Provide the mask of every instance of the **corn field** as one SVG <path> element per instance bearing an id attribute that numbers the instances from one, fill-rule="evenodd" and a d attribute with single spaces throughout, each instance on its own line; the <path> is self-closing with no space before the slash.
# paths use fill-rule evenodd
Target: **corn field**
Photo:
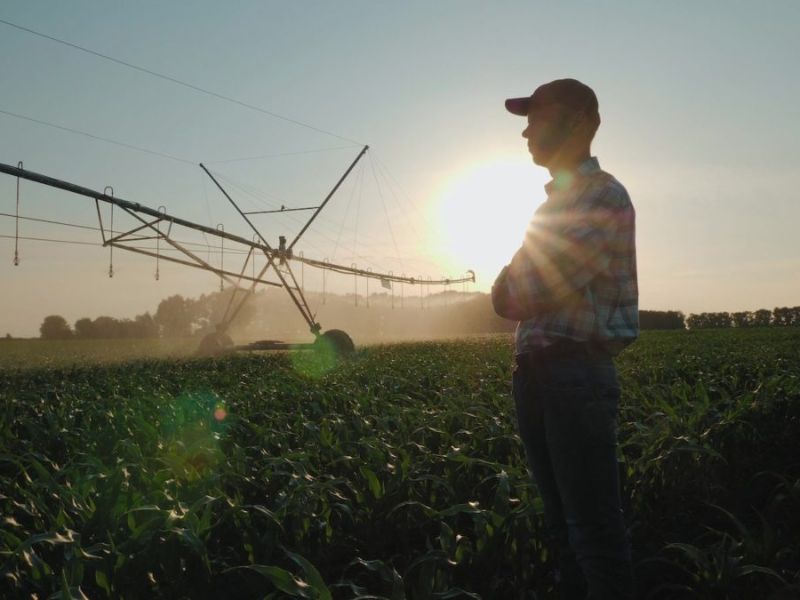
<path id="1" fill-rule="evenodd" d="M 555 561 L 542 541 L 542 503 L 528 474 L 515 428 L 510 389 L 513 355 L 510 337 L 368 347 L 343 364 L 309 353 L 230 356 L 218 359 L 142 360 L 96 365 L 4 367 L 0 376 L 0 596 L 19 598 L 262 598 L 513 599 L 553 597 Z M 638 597 L 658 599 L 800 598 L 800 328 L 764 329 L 648 332 L 617 359 L 623 395 L 620 407 L 619 457 L 626 514 L 634 555 Z"/>

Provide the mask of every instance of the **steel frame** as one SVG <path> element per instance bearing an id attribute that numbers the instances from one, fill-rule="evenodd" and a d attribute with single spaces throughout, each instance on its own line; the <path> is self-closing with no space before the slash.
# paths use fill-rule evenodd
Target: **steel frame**
<path id="1" fill-rule="evenodd" d="M 294 247 L 368 149 L 365 145 L 319 206 L 299 209 L 280 209 L 285 210 L 315 210 L 313 214 L 287 247 L 285 236 L 280 236 L 279 248 L 273 248 L 246 215 L 270 211 L 243 212 L 236 203 L 202 163 L 201 167 L 256 234 L 252 240 L 214 228 L 169 215 L 163 207 L 156 209 L 114 196 L 112 188 L 107 187 L 101 192 L 42 174 L 22 169 L 22 161 L 15 167 L 0 162 L 0 172 L 16 177 L 18 187 L 20 178 L 94 199 L 104 248 L 107 245 L 112 253 L 108 276 L 113 276 L 113 247 L 156 258 L 158 275 L 158 262 L 162 260 L 211 272 L 232 286 L 233 290 L 221 322 L 217 327 L 218 334 L 226 331 L 258 284 L 284 288 L 308 325 L 311 333 L 317 338 L 321 329 L 291 268 L 291 261 L 326 271 L 348 274 L 367 279 L 416 285 L 447 285 L 475 281 L 475 272 L 469 269 L 464 277 L 455 278 L 425 279 L 374 271 L 304 257 L 293 252 Z M 219 238 L 223 247 L 225 239 L 248 249 L 239 273 L 211 265 L 172 236 L 173 225 L 186 228 Z M 122 233 L 113 229 L 113 211 L 116 206 L 140 224 Z M 260 252 L 267 260 L 257 276 L 245 276 L 245 269 Z M 159 248 L 163 240 L 186 258 L 167 256 L 160 253 Z M 100 202 L 111 205 L 111 216 L 108 228 L 104 225 Z M 132 245 L 145 240 L 156 240 L 156 252 Z M 263 278 L 271 267 L 280 281 L 271 281 Z M 250 282 L 249 290 L 242 287 L 242 282 Z M 239 293 L 243 294 L 234 308 L 234 303 Z M 165 232 L 161 227 L 162 223 L 168 224 Z M 15 253 L 15 265 L 19 261 Z"/>

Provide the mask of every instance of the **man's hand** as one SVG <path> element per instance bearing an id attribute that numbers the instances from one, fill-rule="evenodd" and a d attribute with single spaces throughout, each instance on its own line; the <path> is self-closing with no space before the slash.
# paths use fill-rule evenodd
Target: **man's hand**
<path id="1" fill-rule="evenodd" d="M 501 271 L 493 284 L 491 292 L 492 302 L 495 313 L 504 318 L 515 320 L 523 320 L 533 315 L 527 314 L 518 303 L 511 295 L 508 284 L 509 270 L 509 265 L 506 265 Z"/>
<path id="2" fill-rule="evenodd" d="M 528 319 L 538 314 L 566 308 L 577 305 L 584 301 L 584 289 L 575 290 L 566 296 L 549 301 L 545 301 L 527 296 L 523 297 L 513 291 L 520 288 L 516 285 L 510 285 L 514 277 L 519 274 L 519 269 L 515 268 L 515 261 L 520 262 L 519 251 L 513 259 L 511 264 L 504 267 L 496 278 L 491 290 L 492 302 L 495 313 L 504 318 L 512 320 L 521 321 Z"/>

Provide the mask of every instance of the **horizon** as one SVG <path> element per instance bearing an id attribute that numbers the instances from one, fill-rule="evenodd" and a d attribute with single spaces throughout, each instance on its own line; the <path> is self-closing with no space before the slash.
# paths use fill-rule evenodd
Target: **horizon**
<path id="1" fill-rule="evenodd" d="M 398 311 L 397 315 L 410 312 L 431 315 L 471 301 L 477 297 L 488 298 L 489 294 L 480 290 L 466 291 L 450 289 L 423 295 L 400 295 L 400 292 L 391 290 L 371 291 L 368 297 L 365 293 L 358 293 L 358 302 L 353 307 L 356 312 L 367 309 L 366 317 L 372 317 L 375 312 Z M 303 322 L 282 290 L 261 287 L 253 299 L 244 305 L 249 309 L 256 309 L 256 315 L 252 314 L 235 320 L 230 326 L 237 343 L 248 342 L 264 337 L 264 332 L 253 334 L 254 318 L 258 321 L 256 329 L 260 331 L 267 323 L 261 314 L 268 304 L 279 311 L 288 312 L 297 319 L 293 325 L 285 320 L 287 315 L 281 314 L 282 326 L 301 326 L 294 334 L 287 337 L 298 337 L 289 341 L 296 342 L 305 337 L 307 333 L 303 327 Z M 332 314 L 341 316 L 341 308 L 348 309 L 357 295 L 353 292 L 326 292 L 307 290 L 304 295 L 322 309 L 323 330 L 346 327 L 349 331 L 354 327 L 358 330 L 364 323 L 355 323 L 329 322 L 330 308 L 338 312 Z M 652 310 L 647 308 L 640 308 L 639 312 L 647 314 L 647 319 L 651 320 L 658 316 L 679 315 L 686 321 L 685 326 L 694 318 L 707 316 L 728 315 L 731 319 L 730 327 L 739 327 L 734 322 L 735 315 L 748 315 L 753 316 L 760 311 L 767 311 L 772 316 L 774 312 L 784 309 L 800 309 L 800 306 L 776 306 L 771 308 L 763 307 L 747 311 L 706 311 L 698 313 L 688 313 L 675 309 Z M 154 319 L 157 310 L 151 311 L 147 310 L 125 317 L 115 317 L 108 315 L 82 315 L 70 319 L 59 313 L 43 315 L 41 321 L 54 316 L 64 318 L 75 339 L 85 339 L 77 333 L 76 322 L 80 320 L 113 319 L 119 322 L 131 322 L 139 318 L 149 316 Z M 181 297 L 185 300 L 196 302 L 211 300 L 220 294 L 218 289 L 197 297 Z M 40 339 L 39 328 L 36 334 L 27 336 L 11 336 L 0 331 L 0 339 Z M 465 322 L 462 335 L 485 335 L 493 331 L 478 333 L 469 330 L 469 325 Z M 204 328 L 195 324 L 189 337 L 203 336 Z M 406 341 L 405 337 L 391 334 L 382 342 Z M 458 335 L 459 328 L 454 329 L 451 322 L 446 336 Z M 642 329 L 660 329 L 665 327 L 643 325 Z M 414 334 L 411 339 L 423 340 L 428 338 Z M 430 339 L 440 339 L 442 333 L 430 335 Z M 122 335 L 117 337 L 134 339 L 138 336 Z M 115 339 L 101 334 L 97 339 Z M 327 309 L 322 307 L 326 302 L 320 298 L 327 298 Z M 231 288 L 225 288 L 225 294 L 229 293 Z M 168 300 L 172 296 L 163 298 L 162 302 Z M 672 324 L 665 329 L 674 329 Z M 157 337 L 172 337 L 164 334 Z M 374 343 L 374 338 L 370 341 L 362 343 Z M 87 339 L 96 339 L 91 335 Z M 510 323 L 509 332 L 513 330 Z"/>
<path id="2" fill-rule="evenodd" d="M 35 5 L 13 0 L 0 13 L 2 20 L 233 98 L 281 116 L 272 118 L 0 23 L 1 42 L 9 84 L 0 97 L 1 161 L 99 190 L 111 184 L 117 196 L 155 208 L 163 203 L 170 214 L 235 232 L 248 231 L 196 164 L 205 161 L 247 207 L 304 206 L 325 196 L 364 142 L 371 146 L 363 165 L 344 183 L 300 247 L 308 255 L 389 270 L 452 277 L 473 268 L 479 278 L 472 290 L 487 293 L 497 272 L 510 259 L 534 210 L 543 200 L 548 173 L 532 164 L 520 135 L 523 121 L 504 112 L 504 98 L 529 94 L 538 84 L 563 76 L 577 77 L 597 90 L 602 121 L 592 152 L 628 189 L 636 209 L 640 309 L 689 313 L 749 311 L 800 304 L 800 247 L 792 240 L 800 209 L 791 192 L 800 151 L 800 82 L 788 77 L 800 43 L 793 31 L 800 7 L 793 2 L 772 3 L 769 14 L 755 6 L 715 2 L 699 7 L 647 7 L 617 2 L 603 8 L 566 3 L 555 7 L 513 2 L 496 9 L 477 2 L 374 6 L 351 2 L 341 6 L 241 4 L 235 12 L 207 2 L 190 19 L 176 6 Z M 98 246 L 99 233 L 21 220 L 20 236 L 95 243 L 96 247 L 21 239 L 19 266 L 13 267 L 14 219 L 0 218 L 3 294 L 0 303 L 0 332 L 30 338 L 48 314 L 127 318 L 154 310 L 161 299 L 176 294 L 192 298 L 219 288 L 216 276 L 164 263 L 156 282 L 152 259 L 114 252 L 114 278 L 108 278 L 109 250 Z M 20 215 L 96 227 L 93 202 L 23 182 Z M 260 226 L 271 241 L 297 232 L 299 221 L 283 216 Z M 15 213 L 16 180 L 0 176 L 0 213 Z M 157 156 L 11 116 L 19 115 L 157 152 Z M 587 43 L 564 49 L 556 43 L 565 26 Z M 328 278 L 331 292 L 352 289 L 352 278 Z M 596 26 L 616 28 L 614 39 L 596 39 Z M 307 289 L 321 288 L 321 277 L 306 270 Z M 548 22 L 549 27 L 534 31 L 527 23 Z"/>

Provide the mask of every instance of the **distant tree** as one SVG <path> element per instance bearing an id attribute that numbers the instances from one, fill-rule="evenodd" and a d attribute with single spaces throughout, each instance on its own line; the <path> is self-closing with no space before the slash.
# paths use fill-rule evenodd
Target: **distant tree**
<path id="1" fill-rule="evenodd" d="M 72 337 L 73 333 L 67 321 L 61 315 L 51 315 L 46 317 L 40 327 L 40 335 L 42 339 L 68 339 Z"/>
<path id="2" fill-rule="evenodd" d="M 685 320 L 685 316 L 682 312 L 676 311 L 654 311 L 640 310 L 639 314 L 640 328 L 644 330 L 684 329 L 686 325 Z"/>
<path id="3" fill-rule="evenodd" d="M 717 312 L 715 313 L 709 313 L 709 319 L 711 322 L 711 327 L 718 328 L 724 328 L 731 327 L 733 323 L 730 313 L 726 312 Z"/>
<path id="4" fill-rule="evenodd" d="M 135 335 L 132 337 L 143 338 L 149 338 L 158 337 L 158 326 L 148 311 L 146 313 L 136 316 L 134 320 L 134 327 Z"/>
<path id="5" fill-rule="evenodd" d="M 158 306 L 154 319 L 159 328 L 161 335 L 165 337 L 183 337 L 191 335 L 193 318 L 192 309 L 192 301 L 189 299 L 185 299 L 180 295 L 173 295 L 161 301 Z"/>
<path id="6" fill-rule="evenodd" d="M 754 317 L 754 313 L 747 311 L 740 312 L 735 312 L 731 314 L 732 321 L 735 327 L 749 327 L 753 325 Z"/>
<path id="7" fill-rule="evenodd" d="M 134 338 L 138 337 L 135 322 L 130 319 L 122 319 L 117 321 L 118 333 L 118 337 L 123 338 Z"/>
<path id="8" fill-rule="evenodd" d="M 248 328 L 255 319 L 258 311 L 253 300 L 245 299 L 243 305 L 239 306 L 241 301 L 246 297 L 238 292 L 233 298 L 233 303 L 231 303 L 234 289 L 227 286 L 224 291 L 201 295 L 198 299 L 192 301 L 189 309 L 192 319 L 192 333 L 202 335 L 214 332 L 218 324 L 222 322 L 224 317 L 229 316 L 236 309 L 235 327 L 241 330 Z"/>
<path id="9" fill-rule="evenodd" d="M 89 318 L 84 317 L 76 321 L 74 327 L 74 333 L 77 338 L 86 339 L 94 338 L 95 336 L 94 328 L 92 320 Z"/>
<path id="10" fill-rule="evenodd" d="M 790 324 L 789 322 L 791 317 L 789 310 L 785 307 L 781 308 L 775 307 L 772 312 L 772 324 L 775 326 L 786 326 Z"/>
<path id="11" fill-rule="evenodd" d="M 94 319 L 92 323 L 93 337 L 101 339 L 112 339 L 122 337 L 120 323 L 117 319 L 107 316 L 101 316 Z"/>
<path id="12" fill-rule="evenodd" d="M 733 321 L 730 313 L 724 312 L 706 312 L 708 313 L 692 314 L 685 320 L 690 329 L 717 328 L 727 328 L 732 326 Z"/>
<path id="13" fill-rule="evenodd" d="M 100 316 L 95 319 L 83 318 L 76 320 L 74 328 L 75 336 L 82 339 L 144 338 L 158 337 L 158 327 L 150 313 L 146 312 L 132 319 L 118 319 L 107 316 Z"/>
<path id="14" fill-rule="evenodd" d="M 764 309 L 759 309 L 754 312 L 753 315 L 752 325 L 756 327 L 766 327 L 771 325 L 772 314 L 770 310 Z"/>
<path id="15" fill-rule="evenodd" d="M 800 307 L 783 307 L 779 308 L 777 307 L 772 310 L 772 324 L 778 326 L 800 326 Z"/>

